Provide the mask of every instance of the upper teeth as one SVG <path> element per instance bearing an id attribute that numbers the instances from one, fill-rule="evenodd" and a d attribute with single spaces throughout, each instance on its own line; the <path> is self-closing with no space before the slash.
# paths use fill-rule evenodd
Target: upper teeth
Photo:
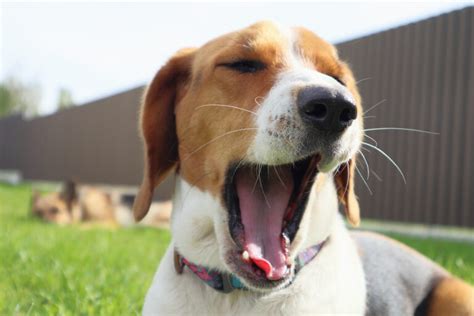
<path id="1" fill-rule="evenodd" d="M 248 261 L 249 261 L 250 257 L 248 251 L 244 251 L 242 254 L 242 256 L 243 260 Z"/>
<path id="2" fill-rule="evenodd" d="M 286 247 L 289 247 L 290 243 L 290 240 L 286 233 L 287 232 L 282 232 L 283 241 L 284 241 Z"/>

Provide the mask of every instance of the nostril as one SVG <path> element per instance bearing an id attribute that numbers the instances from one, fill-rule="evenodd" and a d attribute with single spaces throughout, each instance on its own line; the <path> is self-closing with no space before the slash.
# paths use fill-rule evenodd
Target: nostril
<path id="1" fill-rule="evenodd" d="M 316 119 L 324 119 L 326 116 L 328 111 L 326 105 L 321 103 L 314 103 L 310 102 L 304 107 L 304 111 L 307 115 L 312 117 Z"/>
<path id="2" fill-rule="evenodd" d="M 352 108 L 347 108 L 343 109 L 339 117 L 340 122 L 344 124 L 348 124 L 349 123 L 356 118 L 356 111 Z"/>

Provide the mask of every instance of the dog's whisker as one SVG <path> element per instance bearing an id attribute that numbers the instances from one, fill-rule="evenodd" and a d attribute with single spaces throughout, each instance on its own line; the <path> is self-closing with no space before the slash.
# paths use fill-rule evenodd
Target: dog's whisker
<path id="1" fill-rule="evenodd" d="M 254 100 L 257 105 L 261 106 L 261 102 L 265 99 L 264 98 L 260 96 L 256 96 Z M 259 101 L 260 100 L 262 101 Z"/>
<path id="2" fill-rule="evenodd" d="M 231 178 L 231 180 L 232 182 L 234 178 L 237 171 L 240 167 L 244 161 L 243 159 L 240 159 L 235 168 Z"/>
<path id="3" fill-rule="evenodd" d="M 356 85 L 365 81 L 370 80 L 373 78 L 371 77 L 366 77 L 364 78 L 359 80 L 355 82 Z"/>
<path id="4" fill-rule="evenodd" d="M 364 110 L 363 115 L 367 114 L 370 111 L 374 109 L 385 102 L 386 100 L 387 99 L 382 99 L 382 100 L 378 102 L 365 111 Z"/>
<path id="5" fill-rule="evenodd" d="M 379 182 L 382 182 L 382 178 L 372 169 L 370 170 L 371 172 L 374 176 Z"/>
<path id="6" fill-rule="evenodd" d="M 368 138 L 368 139 L 373 141 L 376 147 L 378 145 L 377 141 L 372 137 L 368 135 L 364 134 L 364 137 Z"/>
<path id="7" fill-rule="evenodd" d="M 361 155 L 365 163 L 367 171 L 367 178 L 365 179 L 369 180 L 370 172 L 370 170 L 368 162 L 364 154 L 359 150 L 359 152 Z"/>
<path id="8" fill-rule="evenodd" d="M 206 107 L 218 107 L 234 109 L 249 113 L 255 115 L 257 115 L 257 113 L 253 111 L 236 106 L 223 104 L 204 104 L 206 105 L 201 105 L 195 108 L 195 111 Z"/>
<path id="9" fill-rule="evenodd" d="M 276 166 L 273 166 L 273 167 L 278 178 L 281 184 L 282 184 L 285 189 L 286 187 L 286 185 L 285 184 L 281 178 L 279 174 Z"/>
<path id="10" fill-rule="evenodd" d="M 256 186 L 258 182 L 259 176 L 259 172 L 260 164 L 257 163 L 255 166 L 255 171 L 256 179 L 253 186 L 252 191 L 252 195 L 255 192 Z"/>
<path id="11" fill-rule="evenodd" d="M 370 147 L 374 149 L 381 154 L 391 162 L 401 175 L 404 182 L 406 185 L 406 180 L 404 175 L 401 169 L 400 168 L 389 155 L 379 148 L 371 144 L 364 142 L 361 143 L 363 144 Z"/>
<path id="12" fill-rule="evenodd" d="M 377 116 L 365 116 L 362 118 L 367 119 L 377 118 L 375 117 Z"/>
<path id="13" fill-rule="evenodd" d="M 201 150 L 205 147 L 226 136 L 240 132 L 258 130 L 258 128 L 243 128 L 241 129 L 233 130 L 220 135 L 216 137 L 202 145 L 197 148 L 190 153 L 188 155 L 185 159 L 185 160 L 189 159 L 192 155 Z"/>
<path id="14" fill-rule="evenodd" d="M 423 133 L 421 134 L 439 135 L 439 133 L 425 130 L 415 129 L 411 128 L 391 127 L 381 127 L 377 128 L 372 128 L 364 129 L 365 132 L 378 131 L 405 131 Z"/>
<path id="15" fill-rule="evenodd" d="M 260 188 L 262 192 L 264 199 L 269 209 L 270 207 L 271 209 L 271 206 L 266 195 L 264 190 L 262 181 L 261 176 L 261 171 L 263 168 L 263 166 L 261 166 L 259 170 L 258 178 L 260 186 Z"/>
<path id="16" fill-rule="evenodd" d="M 346 184 L 344 192 L 344 196 L 346 194 L 349 186 L 349 179 L 350 181 L 349 176 L 350 172 L 349 171 L 349 163 L 348 161 L 345 163 L 347 171 L 346 174 L 347 174 L 346 179 Z"/>
<path id="17" fill-rule="evenodd" d="M 190 121 L 186 127 L 180 135 L 181 138 L 183 138 L 189 134 L 189 133 L 193 131 L 193 130 L 196 126 L 195 125 L 197 124 L 192 125 L 192 121 L 190 118 Z M 181 143 L 173 143 L 171 148 L 173 149 L 177 146 L 184 147 Z"/>
<path id="18" fill-rule="evenodd" d="M 370 195 L 373 195 L 373 193 L 368 184 L 362 175 L 358 167 L 356 166 L 355 168 L 358 174 L 362 180 L 368 190 Z"/>
<path id="19" fill-rule="evenodd" d="M 271 207 L 267 198 L 264 190 L 263 185 L 261 178 L 261 172 L 263 168 L 263 165 L 257 163 L 255 173 L 256 171 L 256 180 L 254 183 L 254 185 L 252 191 L 252 195 L 255 191 L 256 187 L 257 183 L 258 183 L 264 197 L 264 199 L 266 203 L 269 208 Z"/>

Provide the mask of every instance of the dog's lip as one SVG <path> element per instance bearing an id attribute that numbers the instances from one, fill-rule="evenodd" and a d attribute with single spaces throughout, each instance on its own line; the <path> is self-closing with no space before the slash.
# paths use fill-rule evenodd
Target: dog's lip
<path id="1" fill-rule="evenodd" d="M 247 280 L 254 281 L 261 285 L 264 283 L 264 287 L 271 284 L 276 285 L 280 284 L 289 278 L 294 264 L 290 258 L 289 248 L 299 228 L 299 226 L 309 196 L 309 192 L 318 170 L 317 166 L 321 159 L 321 155 L 316 154 L 294 163 L 293 164 L 303 169 L 291 169 L 294 177 L 299 176 L 290 200 L 285 211 L 284 220 L 281 229 L 282 253 L 286 252 L 285 257 L 287 269 L 283 271 L 283 267 L 280 268 L 276 278 L 268 274 L 268 262 L 264 257 L 255 258 L 248 260 L 251 254 L 248 251 L 245 234 L 245 228 L 242 222 L 241 213 L 233 179 L 237 170 L 235 168 L 229 168 L 228 176 L 224 192 L 224 200 L 228 210 L 229 218 L 229 228 L 232 240 L 234 241 L 234 248 L 232 258 L 237 275 Z M 301 172 L 298 176 L 295 172 Z M 286 165 L 283 166 L 290 168 Z"/>

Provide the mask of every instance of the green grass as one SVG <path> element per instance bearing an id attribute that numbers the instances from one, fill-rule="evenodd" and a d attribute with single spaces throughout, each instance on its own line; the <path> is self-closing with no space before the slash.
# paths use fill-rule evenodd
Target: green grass
<path id="1" fill-rule="evenodd" d="M 0 185 L 0 315 L 20 314 L 63 315 L 132 315 L 140 312 L 144 296 L 160 259 L 163 254 L 170 239 L 168 231 L 149 228 L 131 228 L 109 229 L 93 228 L 85 229 L 78 226 L 60 227 L 42 222 L 30 217 L 28 213 L 31 190 L 25 185 L 14 187 Z"/>
<path id="2" fill-rule="evenodd" d="M 121 228 L 115 229 L 93 228 L 85 229 L 79 226 L 61 227 L 44 223 L 33 218 L 28 214 L 31 192 L 29 185 L 11 186 L 0 184 L 0 315 L 20 314 L 47 315 L 53 314 L 70 315 L 132 315 L 140 312 L 144 296 L 160 259 L 170 239 L 168 231 L 149 228 Z M 474 284 L 474 253 L 472 244 L 440 240 L 424 239 L 394 235 L 392 236 L 413 247 L 441 264 L 454 274 Z"/>
<path id="3" fill-rule="evenodd" d="M 474 284 L 474 246 L 472 243 L 451 241 L 429 238 L 421 238 L 402 236 L 403 235 L 390 234 L 390 237 L 394 238 L 404 243 L 417 250 L 441 265 L 453 274 L 465 280 L 471 284 Z"/>

